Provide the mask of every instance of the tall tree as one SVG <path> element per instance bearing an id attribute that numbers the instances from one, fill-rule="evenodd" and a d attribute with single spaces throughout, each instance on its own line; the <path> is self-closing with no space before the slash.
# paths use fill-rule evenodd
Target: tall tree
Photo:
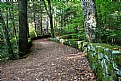
<path id="1" fill-rule="evenodd" d="M 91 42 L 95 42 L 99 39 L 96 38 L 98 38 L 98 34 L 97 21 L 96 9 L 95 0 L 81 0 L 82 6 L 82 10 L 84 18 L 84 24 L 86 36 L 87 40 Z"/>
<path id="2" fill-rule="evenodd" d="M 27 17 L 27 0 L 18 0 L 19 12 L 19 51 L 20 57 L 26 54 L 28 50 L 28 30 Z"/>
<path id="3" fill-rule="evenodd" d="M 43 15 L 43 8 L 42 7 L 43 1 L 40 0 L 40 30 L 42 35 L 43 33 L 43 27 L 42 23 Z"/>
<path id="4" fill-rule="evenodd" d="M 54 38 L 54 33 L 53 22 L 53 18 L 52 11 L 51 2 L 52 1 L 48 0 L 49 11 L 50 15 L 49 13 L 50 21 L 51 33 L 51 37 Z"/>
<path id="5" fill-rule="evenodd" d="M 54 38 L 54 34 L 53 21 L 53 16 L 52 12 L 51 1 L 50 0 L 46 0 L 48 1 L 49 12 L 47 9 L 47 7 L 45 1 L 45 0 L 44 1 L 45 8 L 50 19 L 50 23 L 51 33 L 51 37 Z"/>

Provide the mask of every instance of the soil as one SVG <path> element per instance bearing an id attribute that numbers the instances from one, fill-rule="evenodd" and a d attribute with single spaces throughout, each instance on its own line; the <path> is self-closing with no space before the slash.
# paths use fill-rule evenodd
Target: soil
<path id="1" fill-rule="evenodd" d="M 0 64 L 1 68 L 1 81 L 96 81 L 96 77 L 91 68 L 85 54 L 74 48 L 60 44 L 50 41 L 49 41 L 46 39 L 38 39 L 40 40 L 35 40 L 33 41 L 33 45 L 31 49 L 32 52 L 25 58 L 17 60 L 13 60 L 5 61 Z"/>

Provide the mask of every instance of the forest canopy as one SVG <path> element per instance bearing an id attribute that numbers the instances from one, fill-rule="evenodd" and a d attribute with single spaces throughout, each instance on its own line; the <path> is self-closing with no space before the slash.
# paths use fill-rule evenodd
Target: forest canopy
<path id="1" fill-rule="evenodd" d="M 0 51 L 0 59 L 9 59 L 18 58 L 28 53 L 31 45 L 31 38 L 32 38 L 45 35 L 51 35 L 52 38 L 60 38 L 78 40 L 82 40 L 92 42 L 105 43 L 113 45 L 117 45 L 120 46 L 121 44 L 121 15 L 121 5 L 120 0 L 110 0 L 106 1 L 102 0 L 88 0 L 90 1 L 84 0 L 34 0 L 18 0 L 20 1 L 14 0 L 0 0 Z"/>

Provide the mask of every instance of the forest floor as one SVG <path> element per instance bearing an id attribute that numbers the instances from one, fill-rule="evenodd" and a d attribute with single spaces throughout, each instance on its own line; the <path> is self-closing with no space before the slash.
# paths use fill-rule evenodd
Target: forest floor
<path id="1" fill-rule="evenodd" d="M 33 46 L 31 49 L 32 52 L 25 58 L 17 60 L 13 60 L 5 61 L 0 64 L 1 68 L 1 73 L 0 75 L 1 79 L 0 81 L 96 81 L 96 77 L 91 69 L 88 61 L 86 57 L 85 58 L 85 54 L 74 48 L 60 44 L 52 42 L 53 41 L 49 41 L 46 39 L 40 39 L 38 40 L 34 40 L 33 42 Z"/>

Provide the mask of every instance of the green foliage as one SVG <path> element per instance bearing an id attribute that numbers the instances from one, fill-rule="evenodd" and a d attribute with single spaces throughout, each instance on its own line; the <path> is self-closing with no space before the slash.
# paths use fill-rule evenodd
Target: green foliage
<path id="1" fill-rule="evenodd" d="M 83 29 L 83 20 L 82 13 L 79 1 L 73 1 L 75 2 L 71 1 L 66 1 L 68 2 L 53 2 L 54 6 L 56 9 L 55 14 L 57 15 L 55 16 L 57 23 L 59 20 L 60 25 L 59 27 L 62 31 L 58 33 L 62 33 L 58 35 L 60 35 L 71 34 L 80 32 L 80 29 Z M 83 34 L 84 34 L 84 32 L 82 33 L 83 32 L 79 33 L 83 35 L 84 36 L 86 35 L 84 35 Z M 61 18 L 62 21 L 60 21 L 60 16 Z"/>
<path id="2" fill-rule="evenodd" d="M 70 0 L 63 1 L 65 0 L 61 1 L 52 0 L 51 2 L 52 8 L 52 12 L 54 17 L 53 19 L 54 25 L 54 29 L 56 36 L 60 36 L 62 38 L 67 39 L 80 40 L 84 40 L 85 38 L 84 21 L 84 19 L 82 15 L 82 11 L 80 3 L 80 1 L 68 1 Z M 100 0 L 96 0 L 96 2 L 98 25 L 102 42 L 106 43 L 113 44 L 121 45 L 121 23 L 121 3 L 117 1 L 107 0 L 108 1 Z M 19 22 L 18 13 L 18 2 L 12 2 L 14 3 L 9 2 L 9 3 L 0 2 L 0 7 L 6 26 L 8 25 L 8 31 L 10 39 L 10 43 L 12 44 L 12 47 L 15 57 L 18 53 L 18 41 L 19 39 L 18 34 L 19 28 L 18 20 Z M 47 17 L 47 13 L 46 11 L 42 1 L 28 1 L 28 19 L 29 31 L 30 37 L 34 37 L 37 36 L 37 33 L 40 32 L 40 17 L 42 13 L 42 27 L 45 28 L 46 28 L 46 21 L 50 21 L 45 19 L 49 17 Z M 7 57 L 7 58 L 11 55 L 9 55 L 7 50 L 7 46 L 5 43 L 4 34 L 3 36 L 2 29 L 0 29 L 0 58 Z M 48 30 L 50 33 L 50 26 L 47 27 L 49 27 Z M 35 27 L 39 28 L 35 30 Z M 46 3 L 48 2 L 46 1 L 45 1 Z M 8 22 L 7 19 L 7 17 L 8 18 Z M 48 11 L 48 6 L 47 9 Z M 7 16 L 8 14 L 8 17 Z"/>
<path id="3" fill-rule="evenodd" d="M 120 39 L 121 37 L 121 32 L 120 34 L 121 30 L 120 31 L 121 27 L 121 10 L 120 12 L 121 8 L 121 3 L 117 1 L 107 0 L 109 1 L 97 0 L 96 1 L 97 12 L 98 22 L 98 26 L 100 27 L 100 31 L 102 42 L 103 42 L 111 44 L 119 44 L 119 42 L 121 43 Z"/>
<path id="4" fill-rule="evenodd" d="M 16 2 L 11 3 L 13 2 L 0 2 L 0 6 L 1 12 L 0 12 L 2 17 L 3 17 L 4 20 L 3 21 L 5 22 L 5 26 L 7 29 L 10 43 L 12 47 L 11 48 L 13 52 L 13 54 L 9 54 L 8 49 L 9 49 L 7 43 L 6 45 L 6 40 L 5 36 L 4 31 L 7 31 L 3 28 L 5 27 L 1 27 L 4 26 L 1 24 L 4 24 L 0 22 L 0 60 L 11 59 L 16 59 L 18 56 L 18 29 L 17 31 L 18 27 L 18 6 Z"/>
<path id="5" fill-rule="evenodd" d="M 29 32 L 30 38 L 36 37 L 35 29 L 33 27 L 29 27 Z"/>
<path id="6" fill-rule="evenodd" d="M 5 8 L 9 8 L 14 7 L 9 3 L 0 2 L 0 6 L 2 9 Z"/>
<path id="7" fill-rule="evenodd" d="M 75 33 L 71 34 L 66 34 L 61 36 L 60 38 L 66 39 L 79 40 L 84 40 L 84 36 L 82 34 L 78 33 Z"/>

